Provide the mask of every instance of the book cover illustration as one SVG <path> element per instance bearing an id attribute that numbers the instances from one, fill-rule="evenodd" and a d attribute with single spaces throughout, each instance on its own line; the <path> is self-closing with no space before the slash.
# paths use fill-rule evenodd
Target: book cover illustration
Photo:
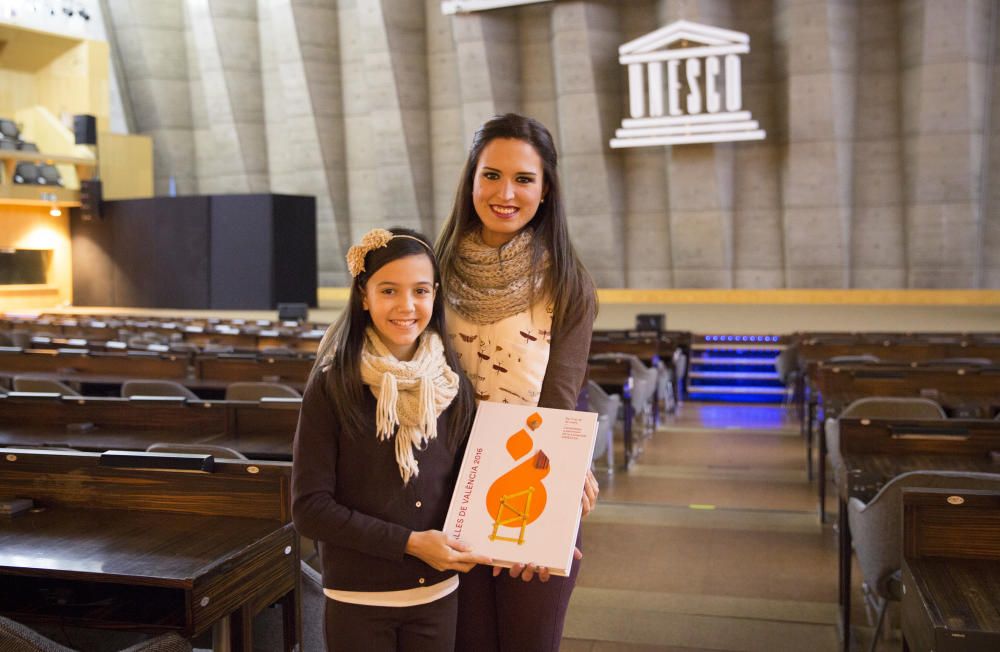
<path id="1" fill-rule="evenodd" d="M 580 504 L 586 473 L 591 465 L 598 415 L 591 413 L 488 402 L 480 402 L 444 528 L 445 533 L 472 546 L 475 551 L 493 557 L 496 565 L 508 567 L 516 563 L 531 563 L 548 567 L 553 574 L 566 575 L 570 567 L 580 519 Z"/>

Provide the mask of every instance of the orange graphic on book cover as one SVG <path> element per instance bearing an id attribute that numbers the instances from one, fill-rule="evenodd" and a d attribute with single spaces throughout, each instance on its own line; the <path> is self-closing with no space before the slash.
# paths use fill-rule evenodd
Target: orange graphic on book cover
<path id="1" fill-rule="evenodd" d="M 525 540 L 525 531 L 528 525 L 534 521 L 543 513 L 547 499 L 546 489 L 542 481 L 550 472 L 550 460 L 540 449 L 537 453 L 495 480 L 488 491 L 486 498 L 487 510 L 494 521 L 490 540 L 510 541 L 522 545 Z M 534 443 L 528 431 L 522 428 L 507 439 L 506 448 L 512 459 L 518 461 L 533 449 Z M 541 417 L 536 411 L 526 419 L 527 428 L 535 431 L 542 423 Z M 503 536 L 498 533 L 501 527 L 517 528 L 518 532 L 516 537 Z"/>

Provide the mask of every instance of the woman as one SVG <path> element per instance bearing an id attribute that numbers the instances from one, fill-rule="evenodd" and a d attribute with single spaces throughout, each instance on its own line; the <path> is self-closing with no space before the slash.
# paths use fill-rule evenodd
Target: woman
<path id="1" fill-rule="evenodd" d="M 478 399 L 574 410 L 585 379 L 596 302 L 594 286 L 570 242 L 557 169 L 557 154 L 549 131 L 536 120 L 511 113 L 490 119 L 476 132 L 463 172 L 452 213 L 436 246 L 448 311 L 446 331 Z M 457 650 L 558 650 L 568 601 L 579 570 L 578 560 L 567 578 L 549 577 L 546 569 L 517 565 L 506 574 L 480 567 L 461 577 Z M 597 482 L 588 474 L 583 500 L 584 514 L 596 502 Z M 542 581 L 530 581 L 537 571 Z"/>
<path id="2" fill-rule="evenodd" d="M 438 288 L 439 276 L 430 245 L 422 235 L 405 229 L 375 229 L 347 254 L 353 280 L 348 307 L 323 341 L 304 395 L 294 445 L 291 507 L 296 530 L 318 542 L 326 601 L 324 626 L 328 650 L 428 651 L 449 652 L 455 647 L 457 573 L 492 560 L 476 554 L 438 530 L 444 521 L 473 413 L 473 397 L 443 333 L 444 306 Z"/>

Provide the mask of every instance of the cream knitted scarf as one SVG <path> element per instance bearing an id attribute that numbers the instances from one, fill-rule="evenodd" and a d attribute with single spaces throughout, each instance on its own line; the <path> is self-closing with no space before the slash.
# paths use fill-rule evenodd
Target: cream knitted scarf
<path id="1" fill-rule="evenodd" d="M 437 418 L 451 403 L 459 389 L 459 377 L 447 364 L 441 339 L 437 333 L 429 330 L 421 334 L 413 360 L 401 362 L 395 358 L 372 328 L 367 328 L 361 363 L 361 378 L 377 399 L 376 424 L 378 440 L 385 440 L 395 436 L 395 456 L 404 485 L 419 473 L 413 449 L 423 450 L 429 442 L 437 437 Z"/>
<path id="2" fill-rule="evenodd" d="M 505 244 L 498 248 L 487 245 L 483 240 L 479 230 L 472 231 L 459 242 L 454 272 L 447 282 L 446 295 L 451 306 L 466 319 L 477 324 L 491 324 L 526 310 L 531 306 L 532 294 L 530 284 L 533 229 L 526 228 Z M 546 268 L 548 259 L 546 254 L 542 262 L 542 269 Z"/>

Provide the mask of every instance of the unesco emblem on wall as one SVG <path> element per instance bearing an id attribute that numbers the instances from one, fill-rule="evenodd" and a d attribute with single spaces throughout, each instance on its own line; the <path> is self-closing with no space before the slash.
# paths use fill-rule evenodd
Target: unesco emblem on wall
<path id="1" fill-rule="evenodd" d="M 619 49 L 619 62 L 628 68 L 629 106 L 630 117 L 624 119 L 609 144 L 613 148 L 760 140 L 766 135 L 748 111 L 743 110 L 741 55 L 750 53 L 749 36 L 743 33 L 681 20 L 624 44 Z"/>

